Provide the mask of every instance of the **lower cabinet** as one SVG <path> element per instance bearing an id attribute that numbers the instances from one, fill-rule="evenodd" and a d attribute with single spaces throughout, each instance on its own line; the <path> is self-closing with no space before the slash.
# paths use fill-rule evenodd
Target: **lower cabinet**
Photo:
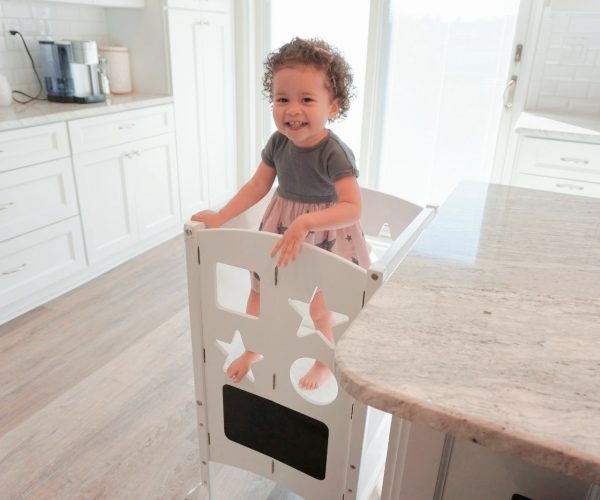
<path id="1" fill-rule="evenodd" d="M 516 186 L 561 193 L 600 198 L 600 144 L 594 144 L 571 141 L 547 139 L 530 137 L 523 137 L 520 142 L 516 166 L 512 182 Z"/>
<path id="2" fill-rule="evenodd" d="M 36 293 L 86 268 L 86 262 L 79 216 L 71 218 L 58 222 L 0 243 L 0 275 L 2 286 L 0 290 L 0 308 L 19 301 L 34 300 Z"/>
<path id="3" fill-rule="evenodd" d="M 182 229 L 179 195 L 177 158 L 172 104 L 161 104 L 115 112 L 107 111 L 98 115 L 51 124 L 0 132 L 0 253 L 0 324 L 32 309 L 114 267 L 124 261 L 180 233 Z"/>
<path id="4" fill-rule="evenodd" d="M 169 133 L 73 156 L 73 161 L 88 259 L 91 264 L 123 251 L 139 242 L 180 226 L 175 140 L 173 133 Z"/>

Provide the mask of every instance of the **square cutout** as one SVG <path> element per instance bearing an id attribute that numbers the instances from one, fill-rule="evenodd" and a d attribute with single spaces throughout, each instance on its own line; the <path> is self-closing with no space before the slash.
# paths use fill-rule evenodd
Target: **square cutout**
<path id="1" fill-rule="evenodd" d="M 247 269 L 218 262 L 216 265 L 216 297 L 218 305 L 222 308 L 231 311 L 243 314 L 247 314 L 247 303 L 251 288 L 251 279 L 260 287 L 260 276 L 257 280 L 254 276 L 258 276 L 257 274 Z M 256 317 L 259 315 L 251 315 Z"/>

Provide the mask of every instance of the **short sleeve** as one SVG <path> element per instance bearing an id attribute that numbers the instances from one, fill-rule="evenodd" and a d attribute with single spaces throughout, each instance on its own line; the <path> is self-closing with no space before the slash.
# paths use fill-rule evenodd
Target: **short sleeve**
<path id="1" fill-rule="evenodd" d="M 261 153 L 261 157 L 264 163 L 273 168 L 275 168 L 274 153 L 276 147 L 278 132 L 274 132 L 271 136 L 267 142 Z"/>
<path id="2" fill-rule="evenodd" d="M 353 176 L 358 178 L 359 172 L 356 166 L 355 158 L 353 152 L 344 144 L 337 141 L 331 141 L 332 146 L 328 152 L 327 157 L 327 170 L 329 178 L 334 182 L 344 177 Z"/>

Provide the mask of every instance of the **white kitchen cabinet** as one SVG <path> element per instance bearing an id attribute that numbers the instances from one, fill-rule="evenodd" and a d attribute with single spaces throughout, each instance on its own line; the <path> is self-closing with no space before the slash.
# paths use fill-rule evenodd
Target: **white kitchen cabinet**
<path id="1" fill-rule="evenodd" d="M 593 197 L 600 197 L 600 144 L 596 144 L 531 137 L 521 137 L 516 168 L 513 177 L 513 184 L 522 187 Z"/>
<path id="2" fill-rule="evenodd" d="M 0 173 L 0 242 L 8 239 L 70 217 L 79 215 L 70 157 Z"/>
<path id="3" fill-rule="evenodd" d="M 177 134 L 177 143 L 182 219 L 187 220 L 193 213 L 205 208 L 218 206 L 228 200 L 234 193 L 237 187 L 236 158 L 234 63 L 232 19 L 232 10 L 229 0 L 217 1 L 180 0 L 168 3 L 167 15 L 169 48 Z M 188 8 L 171 8 L 175 6 Z"/>
<path id="4" fill-rule="evenodd" d="M 86 262 L 77 201 L 73 177 L 67 128 L 64 122 L 0 132 L 0 322 L 15 315 L 15 311 L 36 306 L 34 296 L 64 279 L 68 279 L 86 268 Z"/>
<path id="5" fill-rule="evenodd" d="M 19 236 L 0 243 L 0 312 L 5 307 L 22 300 L 26 301 L 37 292 L 86 268 L 86 262 L 80 224 L 79 217 L 73 217 Z"/>
<path id="6" fill-rule="evenodd" d="M 88 258 L 91 264 L 124 251 L 141 241 L 178 227 L 180 223 L 179 204 L 177 189 L 177 171 L 174 136 L 170 133 L 151 137 L 116 146 L 74 155 L 74 166 Z"/>
<path id="7" fill-rule="evenodd" d="M 70 156 L 69 141 L 65 122 L 0 132 L 0 172 L 47 161 Z"/>

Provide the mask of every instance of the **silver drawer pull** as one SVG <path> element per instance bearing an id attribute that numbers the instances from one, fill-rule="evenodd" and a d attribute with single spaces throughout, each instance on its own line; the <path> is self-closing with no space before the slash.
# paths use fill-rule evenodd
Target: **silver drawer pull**
<path id="1" fill-rule="evenodd" d="M 208 26 L 210 25 L 209 21 L 202 20 L 197 23 L 201 26 Z"/>
<path id="2" fill-rule="evenodd" d="M 118 126 L 118 128 L 119 130 L 130 129 L 134 127 L 135 127 L 135 123 L 128 123 L 130 124 L 126 124 Z"/>
<path id="3" fill-rule="evenodd" d="M 589 161 L 584 159 L 573 157 L 561 157 L 560 160 L 564 162 L 569 162 L 579 164 L 587 164 L 590 162 Z"/>
<path id="4" fill-rule="evenodd" d="M 0 210 L 5 210 L 16 204 L 13 202 L 8 202 L 1 205 L 0 206 Z"/>
<path id="5" fill-rule="evenodd" d="M 135 150 L 124 154 L 125 157 L 130 159 L 134 157 L 140 157 L 141 155 L 140 151 L 139 150 Z"/>
<path id="6" fill-rule="evenodd" d="M 556 187 L 560 188 L 564 188 L 581 191 L 584 190 L 584 187 L 570 184 L 562 183 L 555 183 Z"/>
<path id="7" fill-rule="evenodd" d="M 2 272 L 2 275 L 8 275 L 16 273 L 21 271 L 25 269 L 27 264 L 25 263 L 24 263 L 19 266 L 15 268 L 5 271 Z"/>

